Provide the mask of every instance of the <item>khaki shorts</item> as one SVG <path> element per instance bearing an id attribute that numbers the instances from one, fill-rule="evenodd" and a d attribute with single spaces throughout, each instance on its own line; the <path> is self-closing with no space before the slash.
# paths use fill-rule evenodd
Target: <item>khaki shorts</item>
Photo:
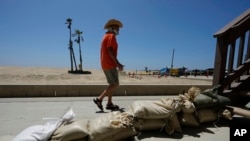
<path id="1" fill-rule="evenodd" d="M 119 84 L 118 71 L 115 67 L 114 69 L 106 70 L 104 70 L 104 73 L 106 77 L 108 83 L 111 84 Z"/>

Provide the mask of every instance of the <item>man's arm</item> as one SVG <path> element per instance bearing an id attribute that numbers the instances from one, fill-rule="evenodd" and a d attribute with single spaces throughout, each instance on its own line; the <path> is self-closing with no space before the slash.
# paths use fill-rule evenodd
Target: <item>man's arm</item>
<path id="1" fill-rule="evenodd" d="M 120 72 L 121 71 L 122 71 L 124 66 L 120 63 L 116 57 L 115 58 L 114 52 L 112 47 L 108 47 L 108 52 L 110 57 L 115 61 L 117 66 Z"/>

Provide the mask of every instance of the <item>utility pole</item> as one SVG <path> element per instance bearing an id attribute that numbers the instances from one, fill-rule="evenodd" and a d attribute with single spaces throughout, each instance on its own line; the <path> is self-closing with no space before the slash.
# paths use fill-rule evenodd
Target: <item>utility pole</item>
<path id="1" fill-rule="evenodd" d="M 171 71 L 173 69 L 173 65 L 174 55 L 174 50 L 176 49 L 173 48 L 172 58 L 171 65 Z"/>

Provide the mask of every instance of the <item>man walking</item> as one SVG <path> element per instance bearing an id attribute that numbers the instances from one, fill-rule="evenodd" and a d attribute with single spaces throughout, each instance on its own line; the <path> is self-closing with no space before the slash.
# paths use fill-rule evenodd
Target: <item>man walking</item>
<path id="1" fill-rule="evenodd" d="M 107 31 L 102 40 L 101 47 L 101 55 L 100 53 L 101 66 L 106 77 L 107 81 L 109 85 L 98 97 L 93 100 L 96 105 L 97 105 L 99 109 L 103 111 L 103 109 L 102 102 L 105 96 L 108 96 L 108 101 L 106 107 L 106 109 L 111 110 L 119 109 L 118 105 L 113 104 L 112 99 L 113 92 L 118 85 L 119 87 L 119 83 L 118 70 L 123 72 L 123 65 L 118 61 L 117 56 L 118 44 L 116 40 L 116 35 L 120 34 L 119 33 L 119 29 L 123 27 L 122 23 L 118 20 L 114 19 L 111 19 L 106 23 L 104 27 Z"/>

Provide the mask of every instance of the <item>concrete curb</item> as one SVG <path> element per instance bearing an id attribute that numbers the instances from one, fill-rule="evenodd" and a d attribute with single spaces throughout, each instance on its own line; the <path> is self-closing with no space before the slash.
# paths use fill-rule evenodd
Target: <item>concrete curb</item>
<path id="1" fill-rule="evenodd" d="M 107 86 L 108 85 L 0 85 L 0 96 L 1 98 L 12 97 L 62 97 L 83 96 L 96 96 L 100 94 Z M 198 87 L 202 90 L 204 90 L 213 87 L 210 85 L 120 85 L 116 90 L 114 94 L 114 95 L 121 96 L 127 95 L 132 96 L 163 95 L 176 95 L 188 90 L 190 87 L 194 86 Z"/>

